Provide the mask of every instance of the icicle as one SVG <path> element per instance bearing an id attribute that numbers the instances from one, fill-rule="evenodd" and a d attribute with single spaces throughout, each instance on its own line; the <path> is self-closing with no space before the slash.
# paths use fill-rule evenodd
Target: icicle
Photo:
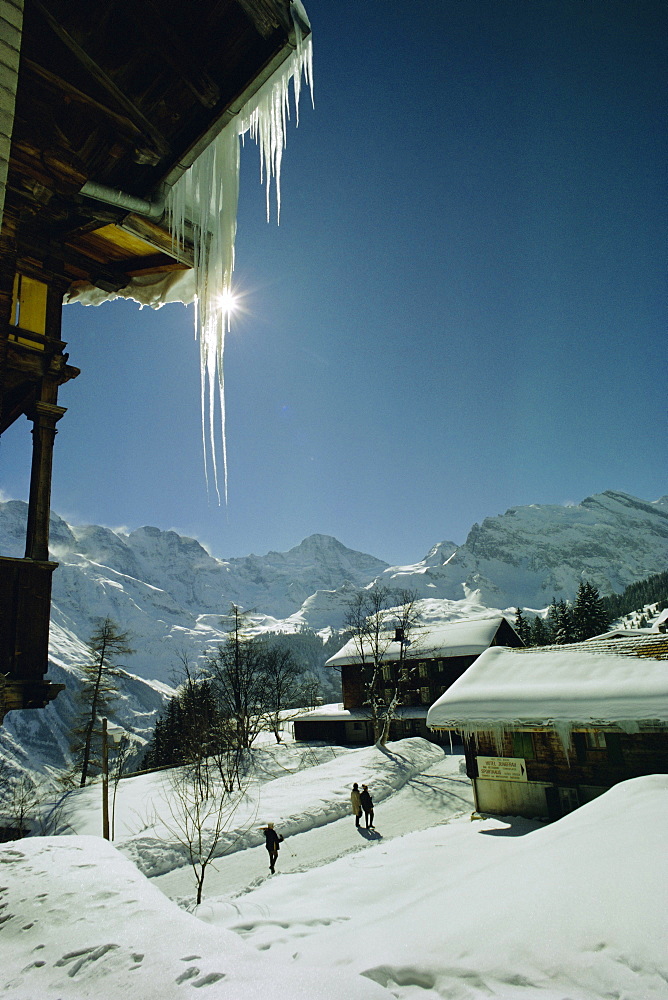
<path id="1" fill-rule="evenodd" d="M 227 504 L 228 486 L 224 383 L 224 343 L 230 324 L 229 302 L 231 294 L 239 185 L 240 141 L 247 131 L 259 146 L 261 179 L 266 185 L 266 212 L 269 220 L 272 178 L 274 182 L 278 222 L 280 218 L 280 171 L 289 113 L 289 84 L 292 79 L 297 121 L 302 72 L 312 94 L 312 47 L 310 35 L 304 40 L 302 26 L 309 23 L 300 0 L 293 0 L 291 10 L 295 32 L 295 51 L 263 85 L 234 120 L 226 127 L 176 183 L 170 192 L 167 207 L 170 230 L 176 247 L 190 241 L 194 247 L 195 311 L 195 335 L 200 344 L 201 413 L 205 477 L 208 485 L 208 450 L 211 458 L 211 468 L 217 499 L 221 503 L 217 456 L 216 407 L 218 403 L 222 454 L 223 494 Z"/>

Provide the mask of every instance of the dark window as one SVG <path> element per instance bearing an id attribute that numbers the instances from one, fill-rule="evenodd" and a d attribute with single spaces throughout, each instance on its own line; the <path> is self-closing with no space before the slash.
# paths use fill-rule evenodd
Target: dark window
<path id="1" fill-rule="evenodd" d="M 621 745 L 621 735 L 618 733 L 605 733 L 605 740 L 609 762 L 613 764 L 623 764 L 623 753 Z"/>
<path id="2" fill-rule="evenodd" d="M 587 745 L 586 734 L 582 732 L 573 732 L 572 739 L 576 754 L 576 758 L 579 763 L 583 763 L 586 761 Z"/>
<path id="3" fill-rule="evenodd" d="M 526 731 L 518 731 L 512 733 L 513 755 L 515 757 L 533 760 L 535 757 L 535 753 L 533 739 L 533 733 Z"/>

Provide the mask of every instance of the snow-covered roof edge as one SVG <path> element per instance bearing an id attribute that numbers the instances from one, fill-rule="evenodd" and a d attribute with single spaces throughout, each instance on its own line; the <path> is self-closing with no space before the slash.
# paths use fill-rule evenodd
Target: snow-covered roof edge
<path id="1" fill-rule="evenodd" d="M 371 714 L 362 708 L 350 709 L 345 709 L 339 704 L 330 704 L 306 711 L 292 717 L 291 721 L 295 722 L 338 721 L 371 721 Z M 395 710 L 395 716 L 398 720 L 425 719 L 428 710 L 427 706 L 398 706 Z"/>
<path id="2" fill-rule="evenodd" d="M 645 657 L 621 656 L 610 653 L 591 653 L 580 648 L 571 652 L 520 652 L 502 647 L 490 647 L 475 662 L 428 710 L 427 724 L 434 729 L 456 729 L 465 735 L 480 731 L 499 733 L 524 726 L 550 727 L 566 734 L 579 727 L 612 725 L 627 732 L 637 732 L 641 726 L 668 726 L 668 663 Z"/>
<path id="3" fill-rule="evenodd" d="M 483 618 L 462 619 L 438 625 L 428 626 L 411 637 L 412 641 L 406 648 L 404 654 L 407 659 L 432 659 L 479 654 L 489 647 L 503 621 L 510 625 L 502 614 Z M 341 666 L 361 663 L 359 640 L 352 638 L 336 653 L 326 661 L 325 666 Z M 390 641 L 388 632 L 387 646 L 384 641 L 380 662 L 393 662 L 400 660 L 400 642 Z M 371 655 L 370 645 L 364 643 L 364 658 L 369 659 Z"/>

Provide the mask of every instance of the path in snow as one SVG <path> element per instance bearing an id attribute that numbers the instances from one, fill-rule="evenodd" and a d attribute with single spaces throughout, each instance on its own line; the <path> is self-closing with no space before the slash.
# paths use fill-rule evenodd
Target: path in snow
<path id="1" fill-rule="evenodd" d="M 352 813 L 347 817 L 289 838 L 282 844 L 277 864 L 277 874 L 302 871 L 325 864 L 349 853 L 374 847 L 388 840 L 431 827 L 473 811 L 473 796 L 471 783 L 463 771 L 463 758 L 459 756 L 447 756 L 407 782 L 402 788 L 378 804 L 375 817 L 376 831 L 356 830 Z M 203 898 L 224 897 L 232 898 L 256 887 L 268 874 L 268 857 L 265 847 L 261 846 L 239 851 L 218 860 L 206 871 Z M 150 880 L 171 899 L 187 901 L 194 898 L 194 876 L 191 867 L 183 867 Z"/>

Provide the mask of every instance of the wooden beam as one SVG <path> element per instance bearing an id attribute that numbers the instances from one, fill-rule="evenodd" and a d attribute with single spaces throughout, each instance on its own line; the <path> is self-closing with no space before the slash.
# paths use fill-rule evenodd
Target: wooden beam
<path id="1" fill-rule="evenodd" d="M 178 78 L 183 82 L 199 102 L 206 108 L 214 108 L 221 98 L 220 88 L 206 71 L 193 65 L 188 66 L 184 65 L 183 47 L 181 41 L 164 17 L 160 6 L 152 0 L 145 0 L 141 8 L 137 5 L 128 10 L 138 30 L 142 33 L 147 45 L 154 49 L 165 63 L 169 65 Z"/>
<path id="2" fill-rule="evenodd" d="M 54 33 L 96 81 L 122 107 L 133 122 L 150 138 L 161 158 L 170 156 L 171 151 L 169 146 L 159 131 L 144 115 L 104 71 L 85 51 L 67 31 L 63 28 L 40 0 L 32 0 L 34 5 Z"/>
<path id="3" fill-rule="evenodd" d="M 289 34 L 292 27 L 288 12 L 288 5 L 277 5 L 275 0 L 236 0 L 238 5 L 254 25 L 259 34 L 267 39 L 277 28 L 282 28 Z"/>
<path id="4" fill-rule="evenodd" d="M 55 91 L 61 96 L 65 95 L 66 99 L 98 111 L 113 122 L 119 131 L 126 134 L 133 142 L 137 142 L 138 136 L 145 144 L 145 135 L 141 128 L 127 117 L 119 114 L 58 76 L 54 73 L 30 59 L 24 57 L 23 64 L 30 72 L 42 79 Z"/>
<path id="5" fill-rule="evenodd" d="M 158 253 L 147 257 L 134 258 L 116 262 L 116 266 L 119 270 L 131 277 L 147 274 L 189 270 L 188 266 L 162 253 Z"/>
<path id="6" fill-rule="evenodd" d="M 194 246 L 190 243 L 186 243 L 182 246 L 176 246 L 169 231 L 146 218 L 132 214 L 126 216 L 120 224 L 123 229 L 132 234 L 137 236 L 164 253 L 168 254 L 188 267 L 194 267 Z"/>

